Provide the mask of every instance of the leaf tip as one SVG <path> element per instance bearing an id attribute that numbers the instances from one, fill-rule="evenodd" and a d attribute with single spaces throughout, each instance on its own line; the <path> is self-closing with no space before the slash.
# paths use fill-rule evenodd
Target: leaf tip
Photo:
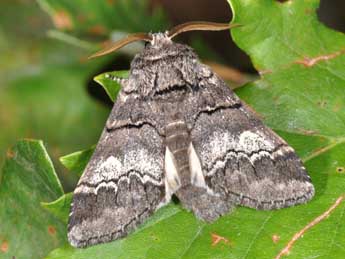
<path id="1" fill-rule="evenodd" d="M 104 74 L 100 74 L 98 75 L 93 77 L 93 80 L 98 83 L 102 85 L 101 81 L 104 77 Z M 89 56 L 88 59 L 91 59 L 92 57 L 93 56 Z"/>

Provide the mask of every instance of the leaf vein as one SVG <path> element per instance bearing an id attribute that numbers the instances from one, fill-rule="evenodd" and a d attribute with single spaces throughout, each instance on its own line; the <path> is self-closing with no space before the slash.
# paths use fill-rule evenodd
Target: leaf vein
<path id="1" fill-rule="evenodd" d="M 255 242 L 258 238 L 261 233 L 264 229 L 264 228 L 268 221 L 272 218 L 273 212 L 271 211 L 261 225 L 256 234 L 249 245 L 243 257 L 241 258 L 243 259 L 247 258 L 248 254 L 249 254 L 250 250 Z"/>
<path id="2" fill-rule="evenodd" d="M 204 223 L 203 225 L 199 226 L 198 230 L 195 234 L 194 236 L 189 243 L 186 248 L 183 252 L 179 258 L 181 258 L 182 259 L 186 254 L 189 250 L 192 245 L 195 241 L 201 232 L 204 228 L 206 224 Z"/>

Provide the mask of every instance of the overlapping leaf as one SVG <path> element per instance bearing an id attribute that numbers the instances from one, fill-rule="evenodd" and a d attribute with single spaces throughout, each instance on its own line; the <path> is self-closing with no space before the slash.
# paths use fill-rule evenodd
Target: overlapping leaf
<path id="1" fill-rule="evenodd" d="M 59 220 L 41 207 L 40 202 L 44 201 L 49 202 L 55 200 L 63 194 L 63 190 L 55 172 L 51 161 L 41 141 L 27 140 L 23 140 L 18 142 L 13 148 L 8 150 L 7 157 L 3 168 L 1 172 L 0 189 L 0 258 L 41 258 L 54 248 L 59 246 L 66 242 L 65 225 Z"/>

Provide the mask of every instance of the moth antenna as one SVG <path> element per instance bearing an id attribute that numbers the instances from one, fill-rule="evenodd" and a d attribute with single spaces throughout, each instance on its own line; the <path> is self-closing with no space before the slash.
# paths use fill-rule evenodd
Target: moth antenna
<path id="1" fill-rule="evenodd" d="M 101 56 L 106 55 L 119 49 L 133 42 L 138 41 L 145 41 L 149 42 L 152 41 L 152 36 L 146 33 L 134 33 L 136 34 L 131 34 L 126 37 L 107 46 L 103 49 L 97 52 L 90 56 L 89 55 L 89 59 Z"/>
<path id="2" fill-rule="evenodd" d="M 218 31 L 225 30 L 236 27 L 241 26 L 240 24 L 217 23 L 212 22 L 198 21 L 192 21 L 194 22 L 189 22 L 178 25 L 174 27 L 168 32 L 168 36 L 170 39 L 176 36 L 181 33 L 189 31 L 198 30 L 203 30 Z"/>

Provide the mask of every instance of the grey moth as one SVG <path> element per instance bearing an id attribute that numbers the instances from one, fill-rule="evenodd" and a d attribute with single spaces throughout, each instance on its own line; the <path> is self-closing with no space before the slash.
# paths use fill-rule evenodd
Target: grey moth
<path id="1" fill-rule="evenodd" d="M 131 63 L 129 78 L 125 79 L 108 76 L 122 85 L 121 89 L 93 155 L 75 189 L 69 218 L 68 231 L 69 242 L 76 247 L 84 247 L 117 239 L 125 236 L 143 222 L 159 208 L 170 202 L 172 195 L 177 196 L 184 208 L 194 213 L 197 218 L 210 222 L 229 212 L 236 205 L 265 210 L 277 209 L 307 202 L 314 196 L 314 187 L 301 161 L 290 146 L 259 119 L 210 68 L 199 61 L 197 56 L 189 46 L 173 42 L 172 38 L 182 32 L 193 30 L 223 30 L 232 27 L 227 24 L 222 24 L 203 22 L 192 22 L 180 25 L 165 33 L 144 34 L 134 34 L 97 53 L 93 57 L 107 54 L 137 40 L 142 40 L 148 42 L 142 52 L 136 55 Z"/>

